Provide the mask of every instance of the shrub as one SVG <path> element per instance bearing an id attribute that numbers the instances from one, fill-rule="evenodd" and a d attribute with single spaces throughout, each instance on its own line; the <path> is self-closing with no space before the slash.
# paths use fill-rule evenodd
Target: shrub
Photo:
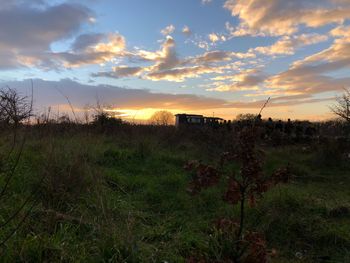
<path id="1" fill-rule="evenodd" d="M 101 112 L 95 115 L 92 124 L 93 126 L 103 130 L 104 131 L 109 131 L 113 130 L 117 127 L 121 126 L 123 123 L 123 121 L 121 119 L 110 116 L 107 112 L 101 111 Z"/>
<path id="2" fill-rule="evenodd" d="M 258 136 L 254 127 L 250 128 L 245 128 L 241 131 L 237 145 L 233 151 L 224 153 L 217 167 L 206 165 L 196 161 L 189 162 L 184 168 L 192 172 L 192 180 L 188 189 L 189 193 L 195 195 L 207 188 L 218 185 L 220 180 L 224 179 L 227 185 L 227 189 L 223 196 L 223 200 L 227 203 L 233 206 L 239 205 L 239 217 L 237 220 L 224 218 L 219 220 L 216 225 L 214 235 L 211 240 L 214 245 L 210 245 L 211 254 L 194 258 L 190 258 L 188 262 L 212 262 L 213 260 L 225 262 L 267 262 L 267 255 L 266 243 L 263 234 L 247 230 L 245 224 L 245 205 L 248 200 L 249 206 L 254 206 L 259 198 L 271 187 L 279 183 L 285 183 L 289 180 L 290 174 L 289 168 L 278 169 L 269 176 L 265 175 L 263 171 L 263 165 L 262 154 L 257 148 L 256 141 Z M 231 162 L 240 164 L 240 169 L 237 174 Z"/>

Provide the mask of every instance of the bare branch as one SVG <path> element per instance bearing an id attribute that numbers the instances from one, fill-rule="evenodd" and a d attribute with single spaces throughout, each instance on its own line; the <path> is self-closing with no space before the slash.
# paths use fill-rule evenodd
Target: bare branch
<path id="1" fill-rule="evenodd" d="M 347 122 L 350 122 L 350 89 L 344 89 L 344 92 L 342 96 L 336 98 L 336 104 L 331 106 L 330 105 L 330 110 L 336 115 L 342 119 Z"/>

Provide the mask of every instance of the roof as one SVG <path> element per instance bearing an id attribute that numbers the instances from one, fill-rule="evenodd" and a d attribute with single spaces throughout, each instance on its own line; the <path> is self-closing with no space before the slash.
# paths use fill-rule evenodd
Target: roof
<path id="1" fill-rule="evenodd" d="M 180 116 L 193 117 L 197 117 L 213 120 L 224 120 L 224 119 L 217 117 L 207 117 L 202 115 L 190 114 L 183 113 L 181 114 L 177 114 L 174 116 Z"/>
<path id="2" fill-rule="evenodd" d="M 202 115 L 190 114 L 186 114 L 184 113 L 182 114 L 177 114 L 174 116 L 181 116 L 184 115 L 182 116 L 195 117 L 205 117 Z"/>

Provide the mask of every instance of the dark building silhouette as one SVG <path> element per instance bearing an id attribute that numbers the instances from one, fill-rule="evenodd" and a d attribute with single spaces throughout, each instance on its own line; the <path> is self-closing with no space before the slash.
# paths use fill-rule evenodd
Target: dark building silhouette
<path id="1" fill-rule="evenodd" d="M 199 126 L 203 126 L 207 125 L 209 126 L 221 124 L 225 121 L 221 118 L 215 117 L 206 117 L 202 115 L 186 114 L 176 114 L 176 124 L 175 122 L 176 127 L 187 126 L 192 125 Z"/>

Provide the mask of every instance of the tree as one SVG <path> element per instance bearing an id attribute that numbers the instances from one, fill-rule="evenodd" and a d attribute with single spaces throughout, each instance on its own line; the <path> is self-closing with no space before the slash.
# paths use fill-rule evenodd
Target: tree
<path id="1" fill-rule="evenodd" d="M 0 89 L 0 122 L 9 125 L 9 131 L 13 131 L 13 140 L 6 140 L 4 144 L 1 145 L 0 150 L 1 154 L 0 159 L 0 173 L 1 177 L 0 188 L 0 210 L 5 211 L 2 205 L 4 204 L 3 199 L 7 198 L 7 199 L 11 198 L 9 187 L 17 173 L 17 169 L 24 151 L 24 147 L 26 140 L 27 130 L 29 126 L 27 125 L 23 134 L 23 137 L 20 142 L 17 134 L 19 125 L 22 121 L 27 120 L 32 116 L 33 94 L 33 82 L 32 85 L 32 97 L 30 102 L 26 96 L 22 96 L 14 89 L 8 88 Z M 15 206 L 13 211 L 9 213 L 1 214 L 0 235 L 0 247 L 3 247 L 9 239 L 15 235 L 26 219 L 30 214 L 37 202 L 37 197 L 40 191 L 40 186 L 44 179 L 44 176 L 42 176 L 38 185 L 26 198 Z M 8 225 L 15 225 L 9 232 L 8 230 Z"/>
<path id="2" fill-rule="evenodd" d="M 92 124 L 105 128 L 113 128 L 113 127 L 121 125 L 123 123 L 122 119 L 116 117 L 112 115 L 110 111 L 107 110 L 113 108 L 109 106 L 102 106 L 97 98 L 96 102 L 96 106 L 92 108 L 94 112 Z"/>
<path id="3" fill-rule="evenodd" d="M 342 96 L 336 98 L 336 104 L 330 107 L 331 111 L 336 115 L 347 122 L 349 122 L 350 124 L 350 89 L 345 89 L 345 91 Z"/>
<path id="4" fill-rule="evenodd" d="M 111 116 L 108 112 L 104 111 L 102 111 L 94 115 L 93 124 L 96 125 L 107 128 L 112 128 L 116 126 L 120 126 L 123 122 L 122 119 Z"/>
<path id="5" fill-rule="evenodd" d="M 150 124 L 155 125 L 160 125 L 167 126 L 174 123 L 174 115 L 170 112 L 163 110 L 162 111 L 158 111 L 153 114 L 149 120 Z"/>
<path id="6" fill-rule="evenodd" d="M 236 116 L 236 120 L 239 121 L 254 121 L 257 117 L 257 115 L 256 114 L 246 113 L 241 113 L 243 114 L 239 114 Z"/>
<path id="7" fill-rule="evenodd" d="M 30 102 L 26 96 L 22 96 L 14 89 L 8 87 L 5 89 L 0 89 L 0 122 L 3 122 L 7 124 L 14 124 L 16 127 L 21 122 L 31 117 L 32 111 L 32 101 Z"/>

